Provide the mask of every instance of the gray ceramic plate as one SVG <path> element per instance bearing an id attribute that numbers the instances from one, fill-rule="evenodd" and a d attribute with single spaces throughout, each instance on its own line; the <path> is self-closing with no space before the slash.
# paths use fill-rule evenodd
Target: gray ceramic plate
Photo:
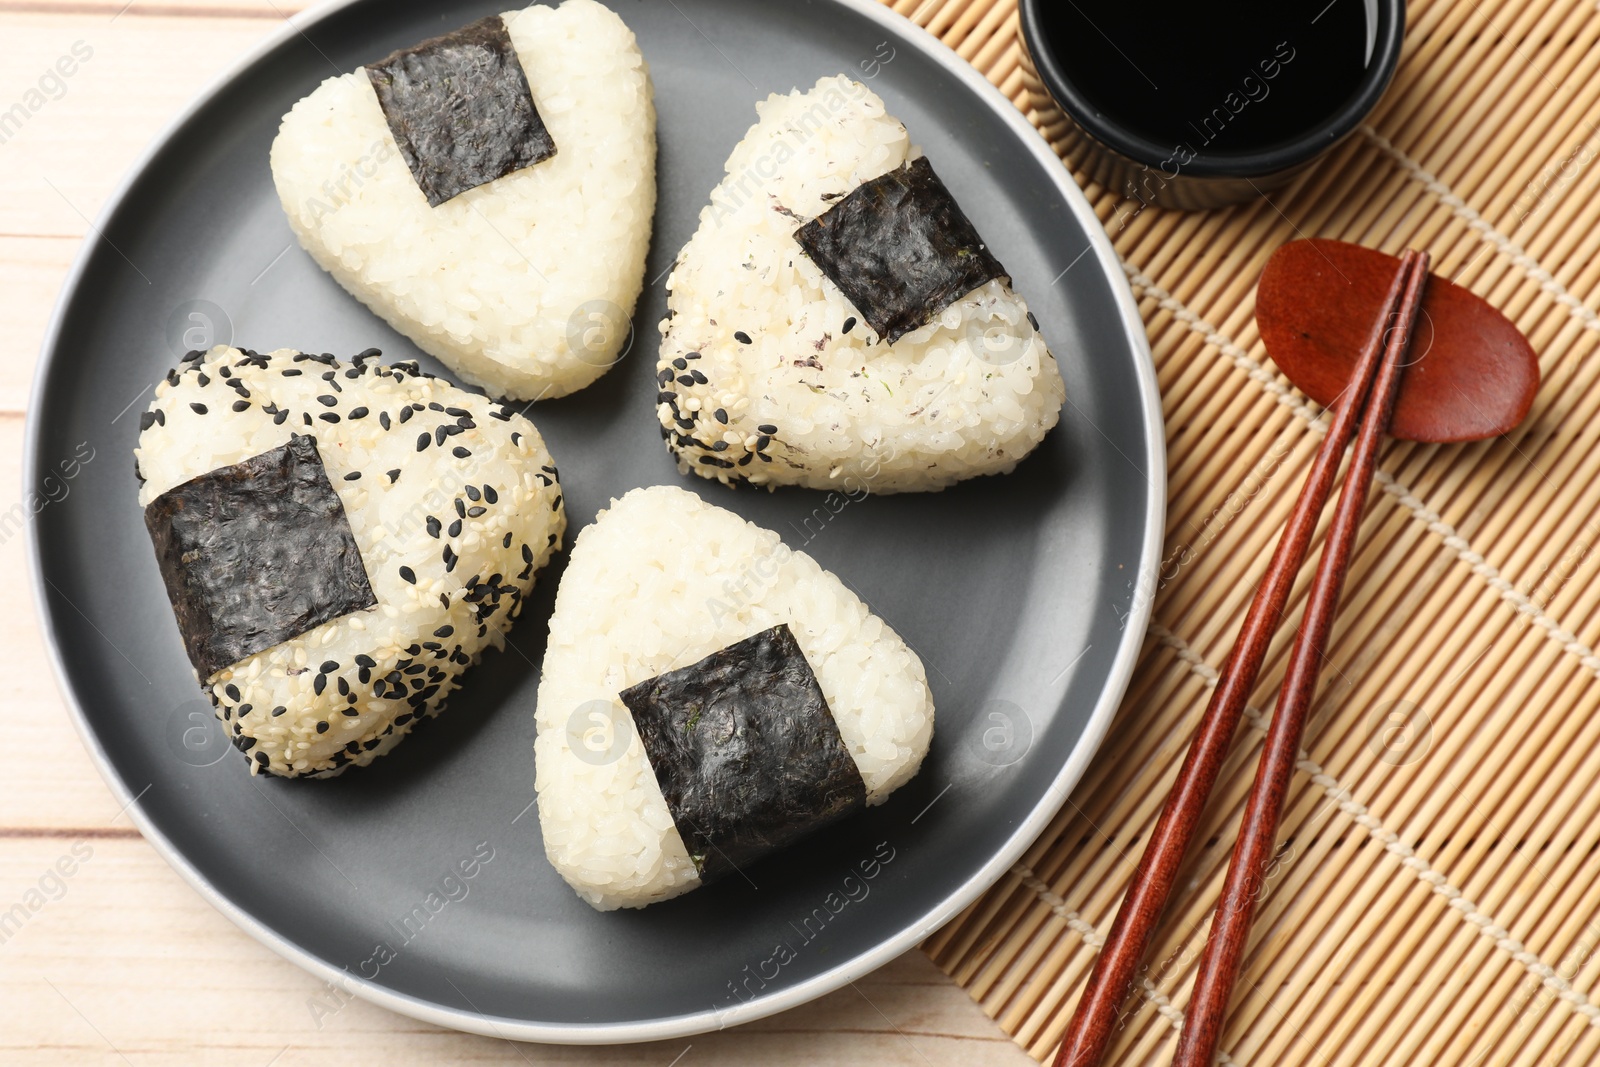
<path id="1" fill-rule="evenodd" d="M 58 499 L 36 517 L 32 546 L 43 624 L 68 701 L 103 772 L 150 841 L 208 900 L 265 944 L 344 989 L 417 1018 L 499 1036 L 562 1042 L 626 1041 L 689 1034 L 762 1016 L 826 993 L 915 945 L 1001 876 L 1061 805 L 1095 749 L 1127 681 L 1149 612 L 1135 579 L 1156 569 L 1166 488 L 1158 396 L 1142 325 L 1104 233 L 1066 171 L 1009 102 L 940 43 L 870 0 L 619 2 L 653 70 L 660 121 L 660 203 L 633 353 L 594 387 L 533 412 L 560 465 L 574 531 L 612 498 L 639 484 L 682 483 L 660 442 L 653 415 L 653 348 L 665 298 L 659 278 L 685 240 L 759 99 L 843 70 L 867 81 L 911 130 L 1028 297 L 1063 368 L 1071 398 L 1059 428 L 1016 473 L 935 494 L 865 499 L 820 522 L 818 493 L 733 491 L 695 480 L 694 491 L 780 533 L 848 582 L 917 649 L 928 669 L 939 715 L 932 751 L 919 777 L 887 803 L 735 878 L 645 911 L 597 914 L 580 901 L 545 862 L 532 796 L 533 705 L 547 617 L 562 561 L 543 575 L 505 654 L 488 656 L 446 714 L 377 764 L 327 783 L 254 779 L 223 740 L 189 673 L 142 524 L 130 456 L 147 390 L 185 349 L 215 342 L 415 358 L 414 348 L 340 290 L 292 241 L 271 185 L 266 153 L 282 113 L 327 76 L 499 9 L 484 1 L 354 0 L 295 19 L 203 97 L 152 150 L 109 206 L 65 290 L 42 356 L 27 438 L 28 488 Z M 342 991 L 306 1010 L 336 1012 Z M 445 881 L 465 861 L 475 877 Z"/>

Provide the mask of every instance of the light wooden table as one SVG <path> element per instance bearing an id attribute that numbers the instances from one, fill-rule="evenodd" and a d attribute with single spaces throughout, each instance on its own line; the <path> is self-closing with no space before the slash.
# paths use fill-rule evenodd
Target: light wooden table
<path id="1" fill-rule="evenodd" d="M 231 926 L 177 877 L 130 825 L 95 772 L 68 718 L 47 666 L 27 588 L 24 537 L 14 534 L 0 539 L 0 636 L 12 674 L 0 697 L 0 912 L 25 902 L 26 923 L 0 930 L 0 1064 L 237 1064 L 251 1067 L 462 1062 L 668 1065 L 854 1063 L 916 1067 L 1031 1063 L 964 993 L 917 951 L 816 1004 L 744 1028 L 665 1044 L 592 1049 L 558 1049 L 476 1037 L 430 1027 L 356 1001 L 320 1026 L 308 1003 L 322 985 Z M 21 127 L 0 129 L 0 512 L 19 499 L 21 443 L 31 377 L 50 306 L 105 197 L 145 145 L 196 92 L 297 8 L 277 0 L 103 0 L 0 0 L 0 111 L 20 102 L 28 113 Z M 67 77 L 52 74 L 61 56 L 85 56 Z"/>

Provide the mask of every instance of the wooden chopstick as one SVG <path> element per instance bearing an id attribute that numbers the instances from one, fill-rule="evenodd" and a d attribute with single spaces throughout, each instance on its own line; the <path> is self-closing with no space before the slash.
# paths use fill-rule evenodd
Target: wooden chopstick
<path id="1" fill-rule="evenodd" d="M 1388 428 L 1403 373 L 1404 358 L 1422 301 L 1428 277 L 1429 255 L 1408 252 L 1400 270 L 1406 281 L 1396 326 L 1390 333 L 1378 379 L 1362 419 L 1350 465 L 1309 594 L 1303 619 L 1290 653 L 1285 679 L 1243 817 L 1216 912 L 1202 952 L 1173 1067 L 1211 1067 L 1265 877 L 1275 851 L 1276 836 L 1312 701 L 1384 435 Z"/>
<path id="2" fill-rule="evenodd" d="M 1363 346 L 1362 356 L 1324 438 L 1262 582 L 1258 588 L 1196 732 L 1058 1050 L 1053 1067 L 1096 1067 L 1116 1031 L 1119 1009 L 1144 958 L 1249 697 L 1341 463 L 1345 447 L 1358 422 L 1384 351 L 1388 322 L 1400 304 L 1407 277 L 1407 261 L 1403 261 L 1389 289 L 1381 316 Z"/>

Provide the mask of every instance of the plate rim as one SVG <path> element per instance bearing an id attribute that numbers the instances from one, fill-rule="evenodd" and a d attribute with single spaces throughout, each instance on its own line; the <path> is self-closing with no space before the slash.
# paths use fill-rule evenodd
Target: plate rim
<path id="1" fill-rule="evenodd" d="M 380 1007 L 417 1020 L 483 1036 L 551 1044 L 587 1045 L 624 1044 L 693 1036 L 758 1020 L 807 1004 L 889 963 L 945 925 L 1003 876 L 1060 811 L 1099 748 L 1130 681 L 1152 615 L 1154 598 L 1145 594 L 1146 576 L 1154 572 L 1163 544 L 1167 489 L 1166 447 L 1160 394 L 1148 338 L 1121 260 L 1083 191 L 1047 142 L 1008 98 L 974 67 L 927 30 L 877 0 L 825 0 L 889 31 L 956 79 L 995 114 L 1053 179 L 1063 200 L 1083 229 L 1120 312 L 1144 409 L 1144 437 L 1150 462 L 1144 543 L 1140 547 L 1134 598 L 1107 680 L 1079 738 L 1048 789 L 991 858 L 938 905 L 892 937 L 796 985 L 728 1007 L 628 1023 L 550 1024 L 457 1009 L 399 992 L 336 967 L 286 939 L 225 896 L 144 814 L 108 755 L 77 696 L 62 655 L 43 568 L 38 523 L 27 523 L 27 562 L 36 615 L 56 686 L 99 774 L 149 845 L 211 906 L 260 943 L 312 975 Z M 105 228 L 150 166 L 185 124 L 266 55 L 333 14 L 362 0 L 324 0 L 285 18 L 284 24 L 218 73 L 152 139 L 126 171 L 97 214 L 55 299 L 31 384 L 22 461 L 23 500 L 36 491 L 43 432 L 36 412 L 54 362 L 68 307 L 79 288 Z"/>

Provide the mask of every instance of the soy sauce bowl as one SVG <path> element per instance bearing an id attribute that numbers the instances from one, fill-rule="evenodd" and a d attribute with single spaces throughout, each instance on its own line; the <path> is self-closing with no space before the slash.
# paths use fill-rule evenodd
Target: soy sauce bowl
<path id="1" fill-rule="evenodd" d="M 1394 75 L 1402 50 L 1405 22 L 1405 0 L 1367 0 L 1368 18 L 1376 21 L 1369 58 L 1349 96 L 1332 112 L 1309 117 L 1306 125 L 1271 145 L 1244 151 L 1212 150 L 1187 142 L 1161 143 L 1138 132 L 1091 101 L 1074 81 L 1070 62 L 1052 45 L 1045 31 L 1045 18 L 1062 0 L 1019 0 L 1019 37 L 1023 74 L 1030 105 L 1045 118 L 1045 135 L 1067 144 L 1068 152 L 1093 180 L 1127 199 L 1135 213 L 1147 204 L 1187 210 L 1214 208 L 1248 200 L 1286 185 L 1356 130 L 1378 102 Z"/>

